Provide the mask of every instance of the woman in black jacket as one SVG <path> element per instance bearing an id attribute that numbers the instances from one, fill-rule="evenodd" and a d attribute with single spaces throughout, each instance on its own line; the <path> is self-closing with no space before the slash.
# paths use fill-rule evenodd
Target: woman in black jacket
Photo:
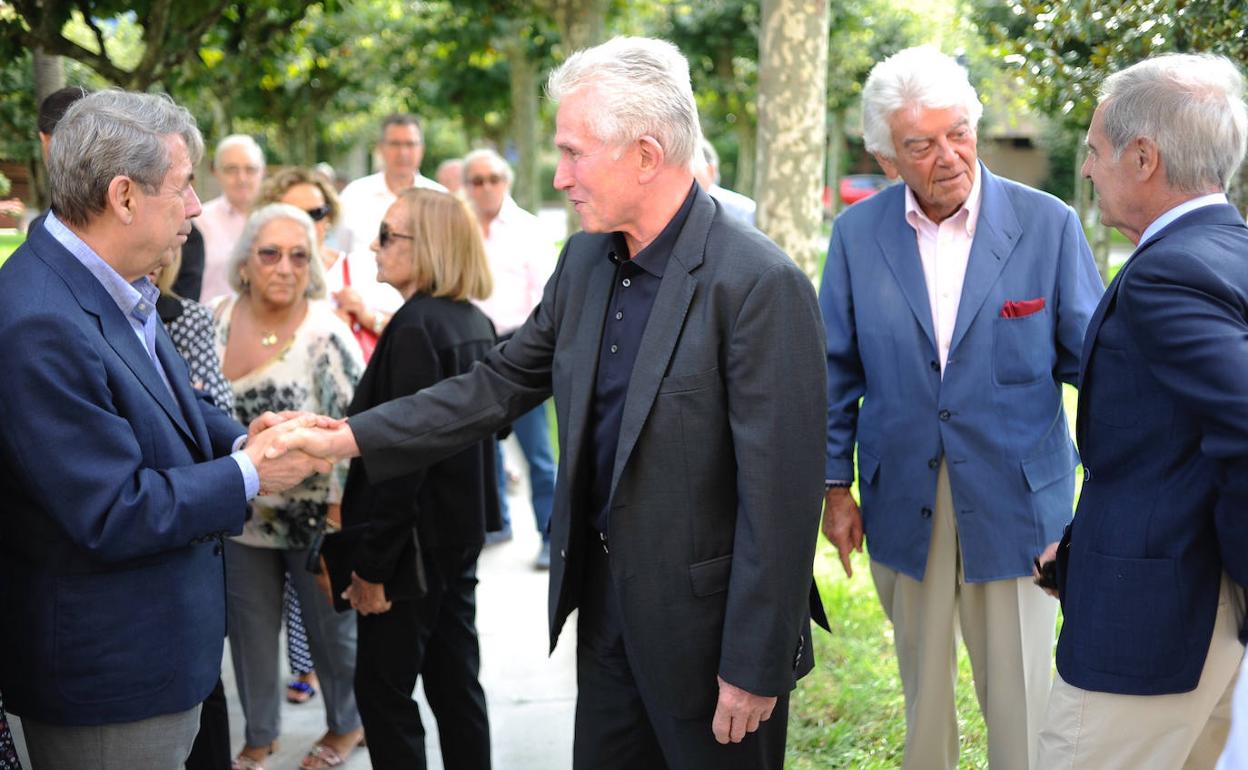
<path id="1" fill-rule="evenodd" d="M 419 675 L 438 726 L 444 766 L 449 770 L 486 769 L 490 767 L 490 742 L 485 700 L 479 681 L 480 654 L 475 624 L 476 565 L 486 530 L 500 528 L 493 441 L 482 442 L 437 463 L 384 483 L 371 483 L 361 460 L 352 461 L 343 500 L 343 521 L 352 580 L 344 595 L 359 613 L 356 691 L 373 768 L 425 768 L 424 731 L 412 693 Z M 387 212 L 372 247 L 378 263 L 378 279 L 396 287 L 405 299 L 383 333 L 348 410 L 349 416 L 465 372 L 496 342 L 492 323 L 468 300 L 486 298 L 493 289 L 478 225 L 460 200 L 444 193 L 414 188 L 403 193 Z"/>

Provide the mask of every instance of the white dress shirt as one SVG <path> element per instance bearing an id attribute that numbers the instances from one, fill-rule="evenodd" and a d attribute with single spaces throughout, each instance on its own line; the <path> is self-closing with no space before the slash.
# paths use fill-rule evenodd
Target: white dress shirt
<path id="1" fill-rule="evenodd" d="M 499 212 L 490 225 L 485 247 L 493 280 L 493 293 L 486 300 L 474 301 L 492 322 L 500 335 L 512 332 L 523 324 L 540 301 L 546 283 L 555 268 L 555 245 L 544 237 L 536 216 L 522 209 L 509 194 L 504 200 Z"/>
<path id="2" fill-rule="evenodd" d="M 218 297 L 232 295 L 233 291 L 229 284 L 227 272 L 230 258 L 247 221 L 249 215 L 233 207 L 223 195 L 203 204 L 202 212 L 195 222 L 203 237 L 205 257 L 200 301 L 205 304 Z"/>

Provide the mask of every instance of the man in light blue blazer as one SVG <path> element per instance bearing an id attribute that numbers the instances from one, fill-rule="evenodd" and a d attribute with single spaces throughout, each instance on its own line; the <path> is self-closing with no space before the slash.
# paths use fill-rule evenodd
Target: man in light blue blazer
<path id="1" fill-rule="evenodd" d="M 872 575 L 885 611 L 892 621 L 908 716 L 904 768 L 953 768 L 958 752 L 954 691 L 957 632 L 966 642 L 987 730 L 991 768 L 1029 768 L 1029 755 L 1046 703 L 1057 604 L 1030 585 L 1032 561 L 1071 518 L 1076 457 L 1062 405 L 1062 382 L 1076 382 L 1083 333 L 1103 288 L 1075 213 L 1053 197 L 991 174 L 976 156 L 976 126 L 983 109 L 958 62 L 927 46 L 900 52 L 874 67 L 862 93 L 866 145 L 889 175 L 904 180 L 843 212 L 834 225 L 820 298 L 827 334 L 829 402 L 824 533 L 837 547 L 847 574 L 852 574 L 849 552 L 869 541 Z M 850 493 L 856 446 L 861 512 Z"/>

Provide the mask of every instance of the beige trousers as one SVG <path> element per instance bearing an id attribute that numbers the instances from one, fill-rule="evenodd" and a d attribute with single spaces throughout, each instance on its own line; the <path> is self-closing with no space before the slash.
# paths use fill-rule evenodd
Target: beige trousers
<path id="1" fill-rule="evenodd" d="M 1225 743 L 1230 723 L 1230 705 L 1244 646 L 1238 641 L 1238 630 L 1244 614 L 1243 592 L 1224 574 L 1212 639 L 1197 688 L 1191 692 L 1149 696 L 1127 695 L 1086 691 L 1055 677 L 1046 718 L 1036 749 L 1036 767 L 1045 770 L 1209 770 L 1214 767 Z"/>
<path id="2" fill-rule="evenodd" d="M 987 726 L 990 770 L 1027 770 L 1048 697 L 1057 602 L 1030 583 L 1030 577 L 971 584 L 963 581 L 959 544 L 947 469 L 943 462 L 939 470 L 933 529 L 924 581 L 917 581 L 873 561 L 870 568 L 883 608 L 894 625 L 896 649 L 905 698 L 907 730 L 903 770 L 941 770 L 957 767 L 958 737 L 954 692 L 956 679 L 957 637 L 959 629 L 972 665 L 976 695 Z"/>

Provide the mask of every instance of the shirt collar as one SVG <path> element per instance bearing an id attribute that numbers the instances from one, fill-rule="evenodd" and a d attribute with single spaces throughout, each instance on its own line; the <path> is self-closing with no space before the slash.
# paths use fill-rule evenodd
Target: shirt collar
<path id="1" fill-rule="evenodd" d="M 690 189 L 680 208 L 660 233 L 652 242 L 631 258 L 632 263 L 655 277 L 661 278 L 679 235 L 683 228 L 691 211 L 696 197 L 697 185 L 696 181 L 691 183 Z M 616 232 L 613 239 L 613 247 L 608 254 L 608 259 L 617 264 L 621 262 L 620 256 L 628 253 L 626 242 L 622 233 Z"/>
<path id="2" fill-rule="evenodd" d="M 983 167 L 977 163 L 972 187 L 963 206 L 950 217 L 956 223 L 961 223 L 967 236 L 973 238 L 975 233 L 980 206 L 982 201 L 981 190 L 981 183 L 983 175 Z M 905 219 L 917 231 L 920 223 L 927 223 L 934 227 L 938 225 L 932 221 L 921 208 L 913 191 L 909 186 L 905 184 Z"/>
<path id="3" fill-rule="evenodd" d="M 1226 194 L 1220 192 L 1200 196 L 1186 201 L 1170 209 L 1159 216 L 1146 228 L 1141 237 L 1137 249 L 1156 236 L 1169 225 L 1182 216 L 1203 207 L 1229 203 Z"/>
<path id="4" fill-rule="evenodd" d="M 64 247 L 96 278 L 113 300 L 122 313 L 144 324 L 155 309 L 159 291 L 146 275 L 133 282 L 128 282 L 75 233 L 62 223 L 53 212 L 49 212 L 45 220 L 45 230 Z"/>

